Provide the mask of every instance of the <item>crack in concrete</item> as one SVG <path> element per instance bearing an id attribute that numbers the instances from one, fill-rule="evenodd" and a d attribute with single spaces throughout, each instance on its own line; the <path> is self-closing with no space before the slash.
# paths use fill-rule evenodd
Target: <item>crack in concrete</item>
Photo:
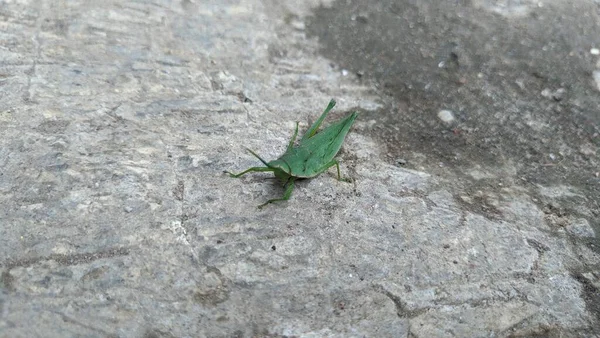
<path id="1" fill-rule="evenodd" d="M 389 298 L 394 304 L 396 308 L 396 313 L 398 317 L 411 319 L 416 317 L 426 312 L 430 309 L 429 307 L 412 310 L 408 310 L 405 304 L 400 297 L 385 289 L 379 285 L 375 285 L 375 291 L 383 294 Z"/>
<path id="2" fill-rule="evenodd" d="M 89 325 L 81 322 L 61 312 L 57 311 L 49 311 L 51 312 L 60 316 L 61 316 L 62 320 L 68 323 L 70 323 L 87 329 L 96 332 L 100 333 L 106 337 L 116 337 L 115 335 L 111 333 L 100 328 Z"/>
<path id="3" fill-rule="evenodd" d="M 88 263 L 96 260 L 121 256 L 127 256 L 130 252 L 129 248 L 123 247 L 119 247 L 117 248 L 113 248 L 96 252 L 87 253 L 65 254 L 53 254 L 43 257 L 39 257 L 19 259 L 8 259 L 1 263 L 0 266 L 5 268 L 9 271 L 16 267 L 28 267 L 44 261 L 55 261 L 61 265 L 67 266 Z"/>

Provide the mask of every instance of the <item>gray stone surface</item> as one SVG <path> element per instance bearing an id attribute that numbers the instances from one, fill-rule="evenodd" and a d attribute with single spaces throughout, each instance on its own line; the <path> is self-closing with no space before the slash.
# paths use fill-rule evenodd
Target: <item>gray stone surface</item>
<path id="1" fill-rule="evenodd" d="M 439 160 L 443 146 L 430 151 L 424 138 L 420 147 L 402 146 L 392 133 L 377 131 L 390 126 L 380 116 L 407 118 L 407 103 L 383 92 L 380 76 L 359 75 L 350 62 L 347 70 L 322 54 L 322 45 L 333 45 L 313 20 L 332 10 L 344 15 L 333 20 L 372 23 L 369 9 L 346 12 L 349 2 L 313 1 L 60 1 L 0 0 L 0 337 L 9 337 L 465 337 L 587 337 L 600 335 L 600 254 L 598 248 L 598 180 L 591 168 L 598 163 L 598 137 L 569 139 L 566 131 L 557 147 L 584 158 L 572 163 L 573 171 L 589 176 L 588 187 L 570 179 L 539 182 L 523 187 L 520 156 L 500 156 L 494 164 L 474 152 L 465 166 Z M 306 129 L 333 96 L 339 102 L 332 116 L 339 117 L 352 109 L 362 112 L 339 155 L 344 173 L 354 179 L 352 183 L 338 182 L 332 172 L 299 183 L 290 201 L 258 210 L 255 206 L 282 193 L 282 188 L 266 175 L 257 174 L 235 180 L 222 173 L 257 165 L 256 160 L 242 149 L 247 146 L 270 160 L 282 152 L 297 120 Z M 471 10 L 480 11 L 508 26 L 535 15 L 541 8 L 530 1 L 502 2 L 473 1 Z M 450 109 L 461 124 L 467 119 L 462 111 L 440 99 L 436 107 L 410 116 L 415 132 L 449 128 L 436 117 L 439 110 Z M 597 113 L 595 84 L 590 71 L 586 82 L 594 91 L 575 86 L 549 99 L 532 89 L 539 100 L 566 100 L 576 96 L 578 109 Z M 544 130 L 544 115 L 524 114 L 534 129 Z M 513 96 L 494 96 L 494 106 L 513 108 Z M 582 51 L 599 45 L 581 38 Z M 562 3 L 555 0 L 543 8 L 561 9 Z M 422 16 L 405 16 L 422 26 Z M 582 23 L 587 34 L 600 33 Z M 586 16 L 597 19 L 597 7 Z M 565 41 L 575 32 L 565 29 Z"/>

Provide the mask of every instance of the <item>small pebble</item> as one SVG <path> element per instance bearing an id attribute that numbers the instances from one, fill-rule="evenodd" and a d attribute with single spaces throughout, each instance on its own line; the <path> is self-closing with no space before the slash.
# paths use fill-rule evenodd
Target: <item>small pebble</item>
<path id="1" fill-rule="evenodd" d="M 297 30 L 304 31 L 306 27 L 305 28 L 305 23 L 301 21 L 297 20 L 293 20 L 291 23 L 291 26 Z"/>
<path id="2" fill-rule="evenodd" d="M 593 78 L 596 83 L 598 89 L 600 92 L 600 70 L 597 70 L 593 72 Z"/>
<path id="3" fill-rule="evenodd" d="M 550 98 L 551 96 L 551 90 L 547 88 L 546 88 L 542 90 L 541 94 L 543 97 Z"/>
<path id="4" fill-rule="evenodd" d="M 341 72 L 343 76 L 347 76 L 348 74 L 348 70 L 344 69 L 343 68 Z"/>
<path id="5" fill-rule="evenodd" d="M 564 97 L 567 91 L 563 88 L 559 88 L 552 94 L 552 98 L 556 101 L 561 101 Z"/>
<path id="6" fill-rule="evenodd" d="M 597 153 L 596 152 L 594 145 L 591 144 L 586 142 L 580 146 L 579 151 L 581 154 L 589 157 L 593 156 Z"/>
<path id="7" fill-rule="evenodd" d="M 441 110 L 438 114 L 438 118 L 444 122 L 446 123 L 450 123 L 455 120 L 453 112 L 449 110 Z"/>
<path id="8" fill-rule="evenodd" d="M 557 101 L 561 101 L 564 97 L 567 91 L 563 88 L 559 88 L 555 92 L 548 88 L 546 88 L 542 90 L 541 94 L 543 97 L 555 99 L 553 100 Z"/>
<path id="9" fill-rule="evenodd" d="M 591 48 L 590 51 L 591 54 L 594 55 L 600 55 L 600 49 L 596 48 Z"/>
<path id="10" fill-rule="evenodd" d="M 586 219 L 581 218 L 569 223 L 566 228 L 568 232 L 575 236 L 584 238 L 587 237 L 595 237 L 595 232 L 594 230 Z"/>
<path id="11" fill-rule="evenodd" d="M 519 79 L 515 80 L 515 82 L 519 87 L 521 89 L 525 89 L 525 83 L 523 79 Z"/>

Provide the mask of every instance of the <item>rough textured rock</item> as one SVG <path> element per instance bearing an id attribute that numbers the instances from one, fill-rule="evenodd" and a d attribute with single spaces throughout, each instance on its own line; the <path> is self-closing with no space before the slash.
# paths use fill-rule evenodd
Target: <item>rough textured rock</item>
<path id="1" fill-rule="evenodd" d="M 410 128 L 425 135 L 450 128 L 435 116 L 442 109 L 452 109 L 459 124 L 469 120 L 457 106 L 444 107 L 443 99 L 425 115 L 408 114 L 411 103 L 383 92 L 380 73 L 370 79 L 350 62 L 346 70 L 320 53 L 327 38 L 314 21 L 330 10 L 348 14 L 345 20 L 367 25 L 373 22 L 368 9 L 350 15 L 347 4 L 329 1 L 81 1 L 0 1 L 0 337 L 281 337 L 285 336 L 404 337 L 518 337 L 531 336 L 574 337 L 600 334 L 598 222 L 598 181 L 591 169 L 598 161 L 598 137 L 571 139 L 567 130 L 561 136 L 563 154 L 578 156 L 571 170 L 589 175 L 588 187 L 571 180 L 536 182 L 526 188 L 521 185 L 519 156 L 500 156 L 492 166 L 487 157 L 473 153 L 466 167 L 440 160 L 440 152 L 460 145 L 428 151 L 425 137 L 419 146 L 403 148 L 391 134 L 381 117 L 411 120 Z M 298 183 L 291 201 L 258 210 L 255 206 L 283 192 L 281 186 L 259 173 L 235 180 L 222 173 L 256 165 L 256 160 L 242 149 L 247 146 L 270 160 L 282 152 L 297 120 L 305 129 L 333 96 L 338 102 L 333 118 L 357 109 L 361 113 L 340 154 L 343 172 L 354 179 L 352 183 L 338 182 L 332 172 Z M 527 0 L 511 5 L 474 0 L 471 11 L 482 11 L 508 26 L 540 10 Z M 594 83 L 588 75 L 588 89 L 574 85 L 556 97 L 544 98 L 536 88 L 522 97 L 565 102 L 576 96 L 578 112 L 592 109 Z M 531 112 L 523 117 L 533 129 L 546 130 L 544 117 Z M 496 94 L 492 106 L 511 106 L 513 92 Z M 420 15 L 406 16 L 408 24 L 427 25 Z M 435 8 L 416 6 L 418 13 L 435 13 Z M 451 67 L 452 57 L 439 67 Z M 564 29 L 565 39 L 576 31 Z M 382 53 L 381 65 L 391 61 Z M 477 98 L 464 93 L 464 101 Z"/>

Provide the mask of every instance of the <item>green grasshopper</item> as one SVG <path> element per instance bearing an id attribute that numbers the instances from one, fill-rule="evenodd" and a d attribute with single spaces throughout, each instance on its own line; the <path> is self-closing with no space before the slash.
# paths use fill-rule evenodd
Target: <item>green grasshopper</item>
<path id="1" fill-rule="evenodd" d="M 298 145 L 293 146 L 298 134 L 298 121 L 296 125 L 295 131 L 287 147 L 286 152 L 277 159 L 267 162 L 253 151 L 247 148 L 250 153 L 261 161 L 267 167 L 252 167 L 238 174 L 225 171 L 232 177 L 239 177 L 249 172 L 273 172 L 275 176 L 284 182 L 285 191 L 283 197 L 269 200 L 257 207 L 261 208 L 270 203 L 289 199 L 294 188 L 294 180 L 314 177 L 322 173 L 334 165 L 337 167 L 338 180 L 342 180 L 338 161 L 334 159 L 358 114 L 355 112 L 318 133 L 316 132 L 331 109 L 335 106 L 336 102 L 332 99 L 321 116 L 313 124 L 301 139 Z"/>

